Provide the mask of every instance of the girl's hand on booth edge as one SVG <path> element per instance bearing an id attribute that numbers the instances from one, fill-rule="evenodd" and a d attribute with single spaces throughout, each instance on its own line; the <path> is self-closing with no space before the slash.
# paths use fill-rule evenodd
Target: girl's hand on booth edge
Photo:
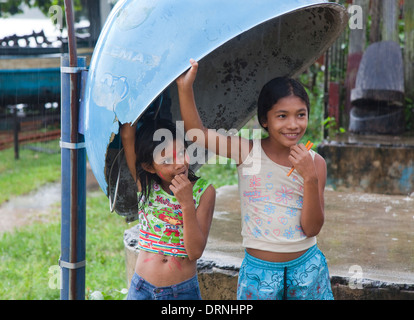
<path id="1" fill-rule="evenodd" d="M 198 64 L 194 59 L 190 59 L 190 62 L 191 66 L 189 70 L 177 78 L 176 82 L 178 87 L 183 87 L 187 88 L 192 86 L 195 80 L 198 68 Z"/>

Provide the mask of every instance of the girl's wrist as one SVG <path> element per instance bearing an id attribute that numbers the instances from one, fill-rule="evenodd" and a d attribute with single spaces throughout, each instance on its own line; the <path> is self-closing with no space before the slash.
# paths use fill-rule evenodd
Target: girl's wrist
<path id="1" fill-rule="evenodd" d="M 308 184 L 313 183 L 317 185 L 318 185 L 318 177 L 315 175 L 310 175 L 303 177 L 305 185 L 306 184 Z"/>
<path id="2" fill-rule="evenodd" d="M 178 88 L 179 93 L 184 94 L 191 94 L 193 89 L 193 85 L 191 84 L 180 84 L 182 85 L 177 85 L 177 90 Z"/>
<path id="3" fill-rule="evenodd" d="M 185 201 L 187 202 L 180 203 L 182 211 L 195 210 L 195 206 L 193 202 L 194 201 Z"/>

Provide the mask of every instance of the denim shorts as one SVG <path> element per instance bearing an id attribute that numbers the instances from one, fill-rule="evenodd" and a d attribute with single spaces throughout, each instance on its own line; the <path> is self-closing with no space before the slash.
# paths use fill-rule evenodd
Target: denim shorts
<path id="1" fill-rule="evenodd" d="M 240 300 L 334 300 L 331 288 L 329 273 L 325 257 L 316 244 L 299 258 L 286 262 L 269 262 L 258 259 L 246 253 L 240 269 L 239 274 L 237 298 Z"/>
<path id="2" fill-rule="evenodd" d="M 189 279 L 177 284 L 170 286 L 161 287 L 157 287 L 148 282 L 141 277 L 135 272 L 132 278 L 129 290 L 127 297 L 127 300 L 202 300 L 201 295 L 199 287 L 198 279 L 197 275 Z"/>

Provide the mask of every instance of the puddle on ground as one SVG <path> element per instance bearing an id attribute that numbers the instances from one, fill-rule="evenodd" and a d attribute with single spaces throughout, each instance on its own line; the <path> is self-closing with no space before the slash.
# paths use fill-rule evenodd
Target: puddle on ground
<path id="1" fill-rule="evenodd" d="M 11 198 L 10 200 L 0 205 L 0 232 L 12 231 L 15 228 L 29 224 L 36 221 L 43 222 L 47 222 L 50 215 L 50 207 L 55 204 L 59 206 L 61 201 L 61 183 L 59 182 L 46 184 L 37 190 L 25 195 Z M 100 190 L 99 186 L 90 168 L 89 163 L 87 163 L 86 187 L 88 192 L 93 191 Z"/>
<path id="2" fill-rule="evenodd" d="M 414 283 L 414 198 L 407 196 L 393 196 L 373 194 L 341 192 L 326 189 L 325 196 L 325 224 L 318 238 L 318 245 L 326 256 L 331 276 L 353 277 L 358 270 L 358 276 L 368 279 L 379 280 L 398 283 Z M 214 260 L 224 265 L 234 264 L 240 266 L 245 250 L 241 247 L 240 224 L 240 204 L 237 186 L 227 186 L 217 189 L 216 209 L 206 250 L 203 256 L 205 260 Z"/>
<path id="3" fill-rule="evenodd" d="M 22 196 L 12 198 L 0 206 L 0 232 L 11 231 L 15 228 L 29 224 L 35 221 L 47 221 L 48 214 L 52 205 L 61 201 L 61 187 L 60 183 L 53 183 L 43 186 L 38 190 Z"/>

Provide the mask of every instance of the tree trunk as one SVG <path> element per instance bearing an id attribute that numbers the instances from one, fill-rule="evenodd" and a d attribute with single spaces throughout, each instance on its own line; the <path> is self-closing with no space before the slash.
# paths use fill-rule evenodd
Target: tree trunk
<path id="1" fill-rule="evenodd" d="M 370 11 L 371 17 L 371 23 L 369 39 L 370 44 L 381 41 L 381 34 L 380 30 L 382 13 L 382 4 L 383 0 L 371 0 L 371 7 Z"/>
<path id="2" fill-rule="evenodd" d="M 382 9 L 383 22 L 382 25 L 382 41 L 394 41 L 399 43 L 398 25 L 399 9 L 399 0 L 383 0 Z"/>

